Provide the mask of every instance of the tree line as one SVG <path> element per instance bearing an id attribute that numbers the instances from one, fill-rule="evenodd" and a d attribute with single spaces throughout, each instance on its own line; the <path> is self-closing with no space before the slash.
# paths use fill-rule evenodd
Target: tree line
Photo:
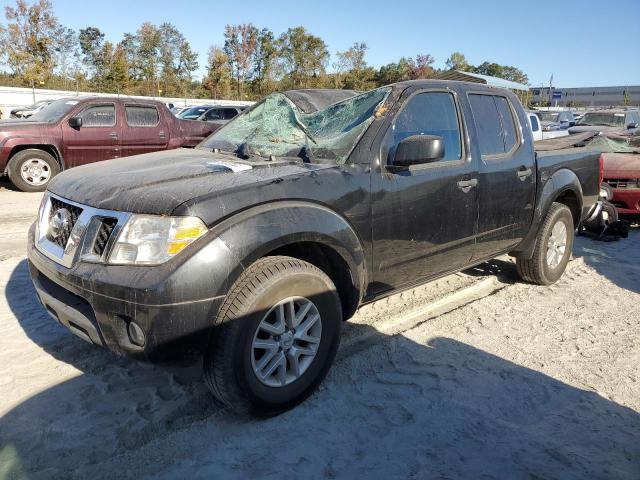
<path id="1" fill-rule="evenodd" d="M 198 57 L 184 35 L 171 23 L 154 24 L 146 22 L 134 33 L 125 33 L 119 43 L 110 42 L 98 26 L 89 26 L 76 31 L 61 24 L 55 14 L 50 0 L 38 0 L 34 3 L 17 0 L 15 5 L 5 7 L 5 24 L 0 25 L 0 59 L 6 70 L 0 74 L 1 84 L 153 96 L 254 100 L 274 91 L 298 88 L 339 88 L 366 90 L 402 80 L 434 78 L 443 70 L 434 67 L 435 57 L 426 53 L 403 58 L 375 69 L 364 60 L 369 47 L 363 42 L 356 42 L 349 48 L 331 55 L 325 41 L 302 26 L 293 27 L 278 35 L 269 29 L 257 27 L 251 24 L 227 25 L 224 31 L 224 44 L 209 47 L 205 76 L 199 80 L 193 76 L 199 68 Z M 495 76 L 522 83 L 528 83 L 527 77 L 519 68 L 487 62 L 475 66 L 470 64 L 462 53 L 454 52 L 446 61 L 444 70 L 455 69 Z"/>

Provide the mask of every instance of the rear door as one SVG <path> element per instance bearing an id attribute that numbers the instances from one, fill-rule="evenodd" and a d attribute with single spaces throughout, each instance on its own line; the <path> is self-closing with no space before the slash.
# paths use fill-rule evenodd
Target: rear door
<path id="1" fill-rule="evenodd" d="M 164 118 L 159 111 L 156 105 L 152 104 L 136 103 L 124 103 L 124 119 L 122 131 L 122 146 L 123 156 L 129 156 L 167 149 L 170 132 L 167 131 L 168 127 Z"/>
<path id="2" fill-rule="evenodd" d="M 536 174 L 534 152 L 530 141 L 524 142 L 524 133 L 520 127 L 520 121 L 510 98 L 504 95 L 482 92 L 470 92 L 468 96 L 476 131 L 481 157 L 479 168 L 478 201 L 479 210 L 478 229 L 474 259 L 479 260 L 486 258 L 517 245 L 526 233 L 532 219 L 535 196 Z"/>
<path id="3" fill-rule="evenodd" d="M 476 167 L 467 148 L 463 117 L 456 93 L 448 89 L 427 89 L 404 94 L 409 97 L 386 131 L 380 153 L 381 173 L 372 177 L 374 196 L 372 207 L 372 223 L 374 278 L 373 293 L 401 287 L 444 272 L 455 270 L 467 264 L 472 258 L 477 222 Z M 390 164 L 399 141 L 413 135 L 436 135 L 442 137 L 445 145 L 445 155 L 442 160 L 428 164 L 414 165 L 400 172 L 385 167 Z"/>
<path id="4" fill-rule="evenodd" d="M 78 128 L 72 128 L 66 121 L 62 123 L 63 149 L 63 155 L 68 168 L 88 163 L 117 158 L 121 155 L 120 146 L 119 129 L 121 121 L 117 114 L 115 102 L 106 101 L 102 102 L 98 100 L 81 107 L 73 116 L 82 118 L 82 126 Z"/>

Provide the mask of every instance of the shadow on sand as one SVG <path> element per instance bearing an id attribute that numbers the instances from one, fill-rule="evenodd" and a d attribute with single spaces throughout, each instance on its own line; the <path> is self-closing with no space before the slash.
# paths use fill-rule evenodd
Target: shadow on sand
<path id="1" fill-rule="evenodd" d="M 439 336 L 422 345 L 400 335 L 388 337 L 378 332 L 373 346 L 342 355 L 321 389 L 303 404 L 278 416 L 260 420 L 238 417 L 215 404 L 202 384 L 182 385 L 163 369 L 116 357 L 73 336 L 49 317 L 37 302 L 28 277 L 26 262 L 18 264 L 7 287 L 8 303 L 26 333 L 38 345 L 59 360 L 72 364 L 82 372 L 79 376 L 43 390 L 0 417 L 0 477 L 85 478 L 136 478 L 153 475 L 163 478 L 245 478 L 262 477 L 351 478 L 592 479 L 640 479 L 640 414 L 591 392 L 580 389 L 452 339 Z M 356 336 L 371 334 L 371 326 L 347 325 Z"/>
<path id="2" fill-rule="evenodd" d="M 591 239 L 587 237 L 577 237 L 574 247 L 573 256 L 579 258 L 583 258 L 584 262 L 613 283 L 620 287 L 636 293 L 640 293 L 640 226 L 630 228 L 629 238 L 611 242 L 604 242 Z"/>

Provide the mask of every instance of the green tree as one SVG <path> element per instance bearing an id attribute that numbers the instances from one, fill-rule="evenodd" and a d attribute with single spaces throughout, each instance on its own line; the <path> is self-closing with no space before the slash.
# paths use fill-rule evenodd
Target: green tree
<path id="1" fill-rule="evenodd" d="M 375 78 L 375 72 L 372 68 L 368 66 L 364 58 L 368 48 L 365 42 L 360 43 L 355 42 L 349 49 L 343 52 L 337 52 L 337 62 L 333 65 L 336 70 L 334 86 L 337 88 L 343 88 L 359 90 L 368 90 L 375 87 L 374 76 Z"/>
<path id="2" fill-rule="evenodd" d="M 453 52 L 450 56 L 445 63 L 447 70 L 471 71 L 472 67 L 468 62 L 464 54 L 457 52 Z"/>
<path id="3" fill-rule="evenodd" d="M 61 53 L 66 54 L 68 49 L 73 48 L 73 42 L 68 42 L 68 30 L 61 25 L 53 12 L 51 2 L 47 0 L 39 0 L 31 5 L 23 0 L 17 0 L 14 8 L 10 6 L 5 7 L 6 26 L 0 33 L 0 49 L 3 61 L 20 80 L 26 85 L 38 83 L 52 75 Z"/>
<path id="4" fill-rule="evenodd" d="M 164 23 L 159 27 L 158 56 L 158 61 L 160 72 L 160 84 L 165 95 L 170 96 L 183 96 L 187 86 L 190 82 L 192 73 L 198 68 L 197 58 L 197 54 L 192 50 L 190 45 L 182 33 L 178 31 L 176 27 L 168 23 Z"/>
<path id="5" fill-rule="evenodd" d="M 401 81 L 409 80 L 413 78 L 413 71 L 414 67 L 412 59 L 401 57 L 397 63 L 390 63 L 381 67 L 380 68 L 377 75 L 377 79 L 378 85 L 382 86 Z"/>
<path id="6" fill-rule="evenodd" d="M 528 77 L 519 69 L 515 67 L 499 65 L 500 64 L 485 61 L 473 69 L 475 73 L 497 77 L 516 82 L 524 84 L 528 84 Z"/>
<path id="7" fill-rule="evenodd" d="M 104 40 L 105 36 L 97 27 L 88 27 L 84 29 L 80 29 L 78 35 L 80 50 L 83 56 L 83 62 L 97 87 L 99 90 L 103 72 L 103 63 L 104 57 L 103 52 Z"/>
<path id="8" fill-rule="evenodd" d="M 264 92 L 268 91 L 272 89 L 272 78 L 274 67 L 274 63 L 277 53 L 274 34 L 271 30 L 264 28 L 258 33 L 256 45 L 253 56 L 253 77 L 255 89 L 258 96 L 262 96 Z"/>
<path id="9" fill-rule="evenodd" d="M 325 74 L 326 65 L 329 59 L 328 47 L 322 39 L 307 32 L 304 27 L 290 28 L 279 37 L 277 41 L 279 60 L 284 73 L 286 86 L 296 88 L 312 86 L 313 80 Z"/>
<path id="10" fill-rule="evenodd" d="M 229 98 L 231 91 L 231 72 L 229 64 L 229 59 L 222 49 L 218 47 L 213 46 L 209 48 L 208 58 L 207 73 L 203 80 L 203 85 L 207 90 L 212 98 L 216 99 L 223 98 Z"/>
<path id="11" fill-rule="evenodd" d="M 254 58 L 257 47 L 259 33 L 257 28 L 251 24 L 242 24 L 240 25 L 226 25 L 224 35 L 225 41 L 223 49 L 225 54 L 227 55 L 232 75 L 235 80 L 237 98 L 244 99 L 244 85 L 247 80 L 252 74 L 252 59 Z"/>

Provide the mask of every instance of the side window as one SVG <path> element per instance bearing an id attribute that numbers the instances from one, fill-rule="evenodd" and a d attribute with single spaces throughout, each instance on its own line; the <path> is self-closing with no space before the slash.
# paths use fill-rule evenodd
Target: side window
<path id="1" fill-rule="evenodd" d="M 225 108 L 224 111 L 224 119 L 231 119 L 237 116 L 238 112 L 234 109 L 230 108 Z"/>
<path id="2" fill-rule="evenodd" d="M 478 135 L 478 141 L 482 155 L 494 155 L 504 153 L 504 142 L 502 136 L 502 129 L 498 112 L 492 95 L 469 94 L 469 99 Z"/>
<path id="3" fill-rule="evenodd" d="M 416 95 L 410 99 L 408 103 L 397 117 L 391 128 L 392 138 L 388 151 L 390 161 L 399 142 L 410 136 L 417 135 L 436 135 L 442 137 L 445 149 L 443 161 L 459 160 L 462 156 L 461 138 L 456 105 L 452 94 L 445 92 L 425 92 Z"/>
<path id="4" fill-rule="evenodd" d="M 159 115 L 156 107 L 145 105 L 126 105 L 125 109 L 127 124 L 132 127 L 154 127 L 158 125 L 159 121 Z"/>
<path id="5" fill-rule="evenodd" d="M 516 144 L 517 140 L 516 127 L 511 107 L 506 97 L 496 96 L 495 99 L 499 114 L 500 114 L 504 137 L 504 148 L 505 152 L 509 152 Z"/>
<path id="6" fill-rule="evenodd" d="M 531 124 L 532 130 L 533 132 L 537 132 L 539 129 L 539 125 L 537 116 L 533 115 L 529 116 Z"/>
<path id="7" fill-rule="evenodd" d="M 498 155 L 510 151 L 515 145 L 517 141 L 517 135 L 516 126 L 508 100 L 504 97 L 500 96 L 475 94 L 470 94 L 469 98 L 478 136 L 481 153 L 483 156 L 492 155 Z"/>
<path id="8" fill-rule="evenodd" d="M 82 127 L 111 127 L 115 125 L 116 121 L 115 106 L 111 103 L 106 105 L 97 105 L 91 106 L 82 111 L 79 116 L 82 118 Z"/>
<path id="9" fill-rule="evenodd" d="M 205 113 L 204 120 L 220 120 L 223 118 L 222 115 L 222 110 L 218 109 L 211 109 L 206 114 Z"/>

